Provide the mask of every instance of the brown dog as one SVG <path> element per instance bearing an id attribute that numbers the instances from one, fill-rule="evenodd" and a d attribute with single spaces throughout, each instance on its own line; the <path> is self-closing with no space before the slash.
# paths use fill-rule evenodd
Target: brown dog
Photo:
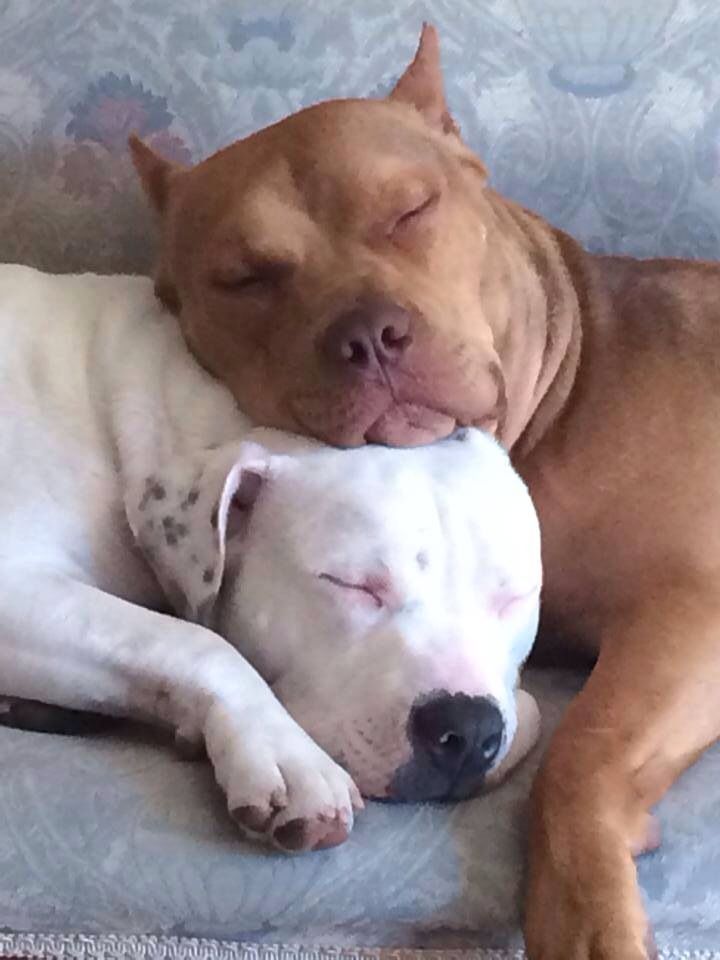
<path id="1" fill-rule="evenodd" d="M 501 437 L 533 493 L 544 531 L 545 619 L 551 633 L 600 656 L 588 684 L 566 713 L 535 786 L 525 935 L 532 960 L 638 960 L 648 955 L 647 931 L 632 856 L 657 841 L 648 810 L 681 772 L 720 734 L 720 443 L 720 268 L 711 264 L 592 257 L 563 233 L 487 188 L 484 166 L 462 142 L 444 101 L 436 34 L 426 27 L 415 59 L 386 101 L 340 100 L 307 109 L 226 149 L 190 170 L 175 169 L 135 140 L 134 160 L 163 225 L 157 293 L 179 316 L 188 341 L 202 363 L 230 386 L 243 408 L 261 422 L 305 432 L 338 444 L 417 444 L 446 434 L 457 424 L 481 424 Z"/>

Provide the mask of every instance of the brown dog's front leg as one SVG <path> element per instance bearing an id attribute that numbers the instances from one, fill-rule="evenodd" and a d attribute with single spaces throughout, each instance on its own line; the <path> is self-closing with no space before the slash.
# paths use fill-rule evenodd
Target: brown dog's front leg
<path id="1" fill-rule="evenodd" d="M 695 581 L 659 585 L 628 613 L 618 617 L 604 638 L 599 660 L 585 688 L 571 704 L 551 744 L 533 789 L 525 934 L 529 960 L 643 960 L 654 955 L 632 856 L 657 844 L 659 836 L 649 811 L 672 783 L 720 734 L 720 596 L 717 583 Z"/>

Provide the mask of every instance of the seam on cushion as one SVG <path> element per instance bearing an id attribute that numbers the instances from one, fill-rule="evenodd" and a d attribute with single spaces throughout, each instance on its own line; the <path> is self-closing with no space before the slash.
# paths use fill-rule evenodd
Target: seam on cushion
<path id="1" fill-rule="evenodd" d="M 525 960 L 525 951 L 488 949 L 445 950 L 397 949 L 342 947 L 320 947 L 278 944 L 259 944 L 201 938 L 183 938 L 146 935 L 113 935 L 0 933 L 0 958 L 18 957 L 33 960 L 131 960 Z M 666 948 L 659 951 L 660 960 L 720 960 L 720 950 L 678 950 Z"/>

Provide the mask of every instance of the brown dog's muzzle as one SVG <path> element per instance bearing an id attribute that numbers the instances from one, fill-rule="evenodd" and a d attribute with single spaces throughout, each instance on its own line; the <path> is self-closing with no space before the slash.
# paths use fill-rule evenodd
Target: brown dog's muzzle
<path id="1" fill-rule="evenodd" d="M 410 446 L 430 442 L 450 434 L 456 426 L 475 425 L 495 430 L 504 404 L 502 375 L 494 353 L 441 336 L 436 326 L 417 310 L 406 307 L 389 297 L 362 296 L 336 314 L 314 341 L 315 361 L 319 366 L 317 385 L 293 395 L 290 405 L 295 420 L 302 430 L 332 444 L 349 447 L 371 442 L 397 446 Z"/>
<path id="2" fill-rule="evenodd" d="M 391 301 L 366 299 L 358 302 L 355 306 L 344 312 L 333 321 L 319 339 L 318 347 L 324 361 L 338 373 L 356 377 L 378 378 L 385 367 L 401 364 L 413 341 L 413 319 L 408 310 Z"/>
<path id="3" fill-rule="evenodd" d="M 353 305 L 339 314 L 319 337 L 316 344 L 321 363 L 331 381 L 339 386 L 350 406 L 342 430 L 359 431 L 363 441 L 406 446 L 450 433 L 454 425 L 454 419 L 428 403 L 425 395 L 414 398 L 410 397 L 427 366 L 421 346 L 420 322 L 412 312 L 391 299 L 371 296 L 359 298 Z M 328 435 L 336 441 L 340 438 L 335 430 Z M 408 383 L 414 384 L 413 390 L 408 392 Z"/>

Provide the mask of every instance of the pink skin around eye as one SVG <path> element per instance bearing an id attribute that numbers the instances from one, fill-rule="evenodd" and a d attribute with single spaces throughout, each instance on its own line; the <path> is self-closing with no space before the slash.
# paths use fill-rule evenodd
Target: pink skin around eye
<path id="1" fill-rule="evenodd" d="M 399 600 L 395 591 L 389 573 L 369 574 L 359 581 L 353 581 L 325 572 L 319 573 L 319 579 L 324 580 L 337 587 L 349 591 L 355 591 L 364 595 L 373 602 L 378 609 L 385 607 L 391 608 L 399 606 Z"/>

